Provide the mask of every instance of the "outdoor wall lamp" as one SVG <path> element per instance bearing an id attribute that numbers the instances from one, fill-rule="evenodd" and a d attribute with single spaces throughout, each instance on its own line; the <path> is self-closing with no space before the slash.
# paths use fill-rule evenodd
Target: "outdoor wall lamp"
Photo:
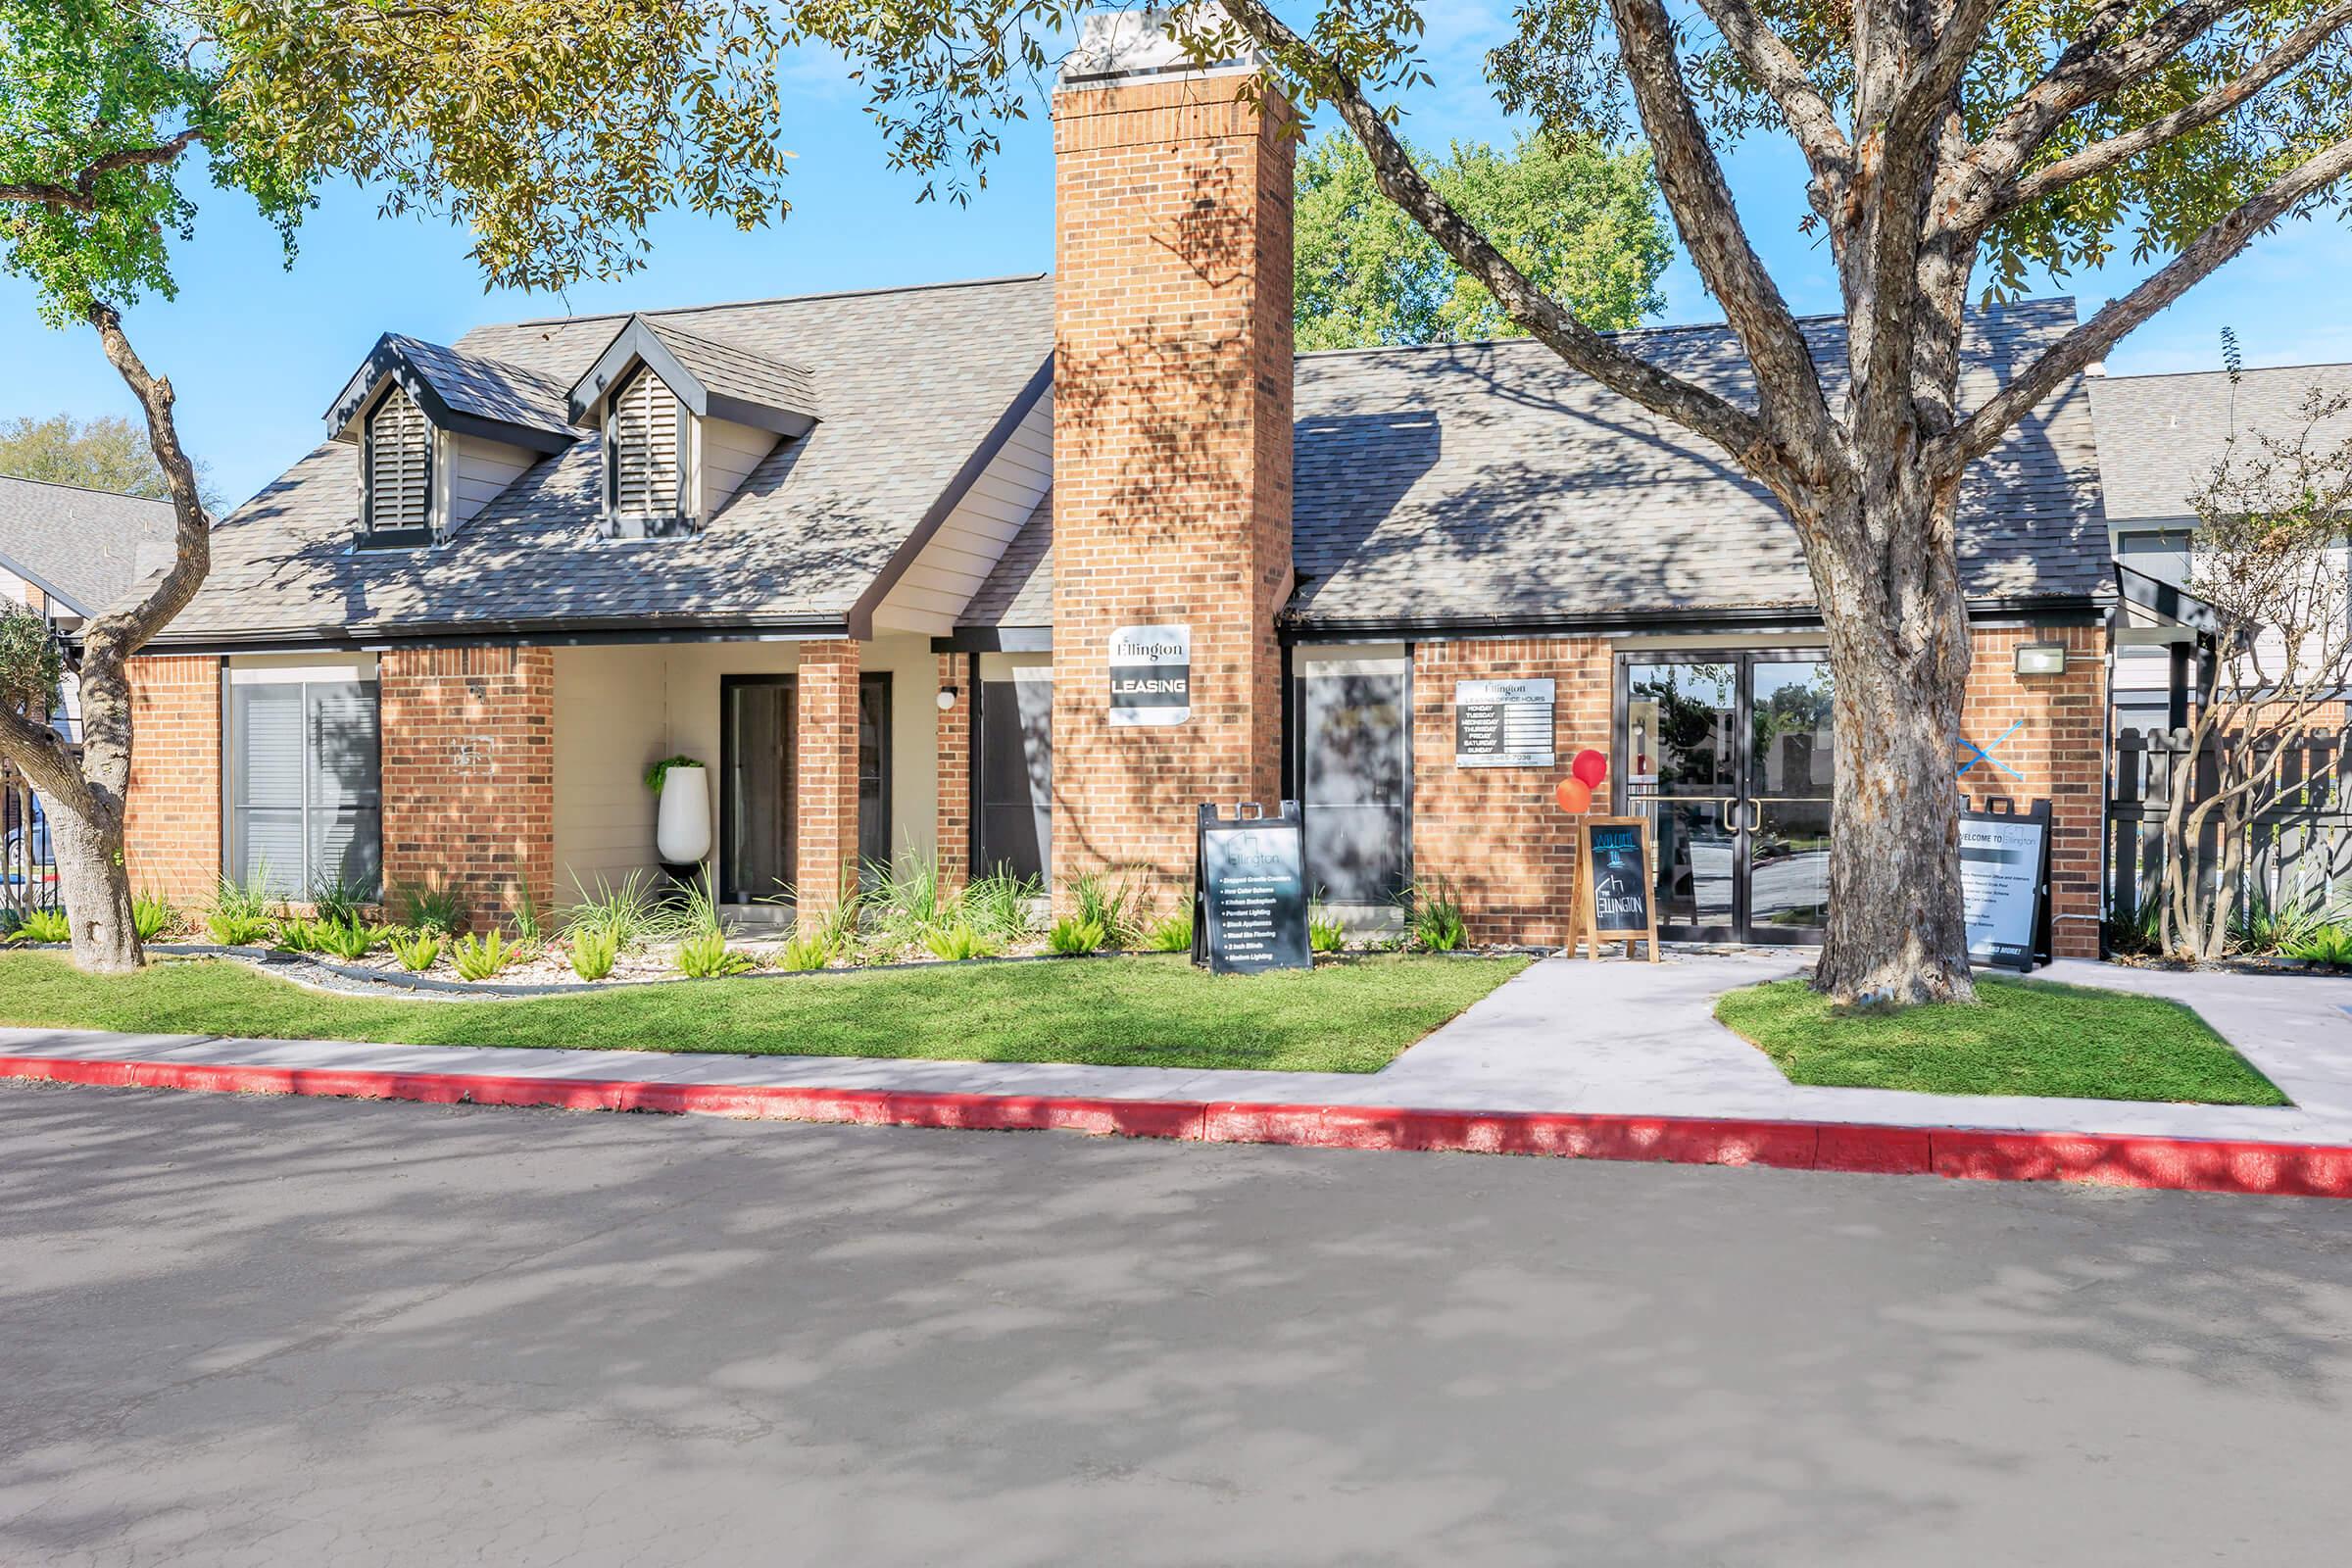
<path id="1" fill-rule="evenodd" d="M 953 686 L 944 686 L 937 691 L 936 700 L 937 708 L 943 712 L 953 710 L 957 700 L 957 689 Z"/>
<path id="2" fill-rule="evenodd" d="M 2066 645 L 2059 642 L 2019 643 L 2015 649 L 2015 673 L 2020 677 L 2063 674 L 2066 667 Z"/>

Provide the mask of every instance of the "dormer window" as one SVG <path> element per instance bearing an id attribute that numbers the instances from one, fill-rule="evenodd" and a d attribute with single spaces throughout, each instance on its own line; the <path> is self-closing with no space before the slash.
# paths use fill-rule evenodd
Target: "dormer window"
<path id="1" fill-rule="evenodd" d="M 363 525 L 367 542 L 379 545 L 411 545 L 430 542 L 433 535 L 433 432 L 421 409 L 399 385 L 391 385 L 366 417 L 364 434 Z"/>
<path id="2" fill-rule="evenodd" d="M 658 537 L 679 530 L 688 519 L 681 454 L 691 448 L 692 436 L 685 408 L 661 378 L 641 364 L 617 383 L 610 399 L 604 427 L 606 513 L 614 525 L 611 531 L 629 537 Z"/>

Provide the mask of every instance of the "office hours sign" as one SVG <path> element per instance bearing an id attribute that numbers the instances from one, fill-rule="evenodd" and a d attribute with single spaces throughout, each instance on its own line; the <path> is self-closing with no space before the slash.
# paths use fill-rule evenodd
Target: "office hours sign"
<path id="1" fill-rule="evenodd" d="M 1154 726 L 1183 724 L 1189 717 L 1193 635 L 1190 624 L 1127 626 L 1115 629 L 1108 643 L 1109 722 L 1115 726 Z"/>
<path id="2" fill-rule="evenodd" d="M 1555 683 L 1552 679 L 1458 680 L 1455 686 L 1456 767 L 1553 767 Z"/>

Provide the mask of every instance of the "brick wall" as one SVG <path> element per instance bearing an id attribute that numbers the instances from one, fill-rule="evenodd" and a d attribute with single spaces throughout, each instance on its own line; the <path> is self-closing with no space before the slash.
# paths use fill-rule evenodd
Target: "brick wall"
<path id="1" fill-rule="evenodd" d="M 210 901 L 221 873 L 222 820 L 220 661 L 199 656 L 139 656 L 129 662 L 133 746 L 125 822 L 129 880 L 134 891 L 158 891 L 177 906 L 192 906 Z"/>
<path id="2" fill-rule="evenodd" d="M 1563 944 L 1574 887 L 1573 835 L 1577 819 L 1560 811 L 1552 796 L 1578 752 L 1588 748 L 1613 754 L 1611 734 L 1612 650 L 1603 639 L 1556 638 L 1454 641 L 1418 644 L 1413 651 L 1413 876 L 1425 888 L 1442 878 L 1454 885 L 1475 942 Z M 1556 683 L 1554 768 L 1457 768 L 1454 764 L 1454 683 L 1460 679 L 1553 679 Z"/>
<path id="3" fill-rule="evenodd" d="M 1958 776 L 1963 793 L 1978 808 L 1989 797 L 2008 796 L 2023 806 L 2046 797 L 2052 804 L 2052 903 L 2054 951 L 2061 956 L 2097 956 L 2101 907 L 2100 865 L 2104 811 L 2105 631 L 2097 626 L 1972 630 L 1972 668 L 1960 723 L 1963 740 L 1985 749 L 1990 760 L 1974 761 Z M 2024 642 L 2061 642 L 2067 649 L 2067 669 L 2061 676 L 2017 676 L 2013 649 Z M 1965 745 L 1957 750 L 1955 765 L 1972 762 Z"/>
<path id="4" fill-rule="evenodd" d="M 855 887 L 858 854 L 858 763 L 859 645 L 848 639 L 804 642 L 800 647 L 798 681 L 796 900 L 804 925 L 835 907 L 844 887 Z"/>
<path id="5" fill-rule="evenodd" d="M 938 713 L 936 787 L 936 842 L 938 865 L 943 884 L 959 888 L 969 877 L 971 783 L 971 728 L 975 698 L 968 655 L 943 654 L 936 656 L 938 689 L 956 692 L 956 706 Z"/>
<path id="6" fill-rule="evenodd" d="M 554 656 L 547 648 L 393 649 L 379 658 L 384 881 L 395 913 L 403 886 L 453 888 L 466 900 L 477 929 L 516 908 L 525 885 L 543 912 L 555 904 L 553 776 Z"/>
<path id="7" fill-rule="evenodd" d="M 1056 338 L 1054 454 L 1054 884 L 1065 898 L 1075 875 L 1106 868 L 1144 867 L 1163 902 L 1188 885 L 1198 801 L 1274 800 L 1279 792 L 1280 657 L 1271 620 L 1289 592 L 1292 422 L 1291 237 L 1292 144 L 1284 134 L 1287 112 L 1239 102 L 1240 78 L 1134 81 L 1056 94 Z M 1193 641 L 1191 718 L 1179 726 L 1112 728 L 1107 719 L 1107 642 L 1117 626 L 1189 624 Z"/>

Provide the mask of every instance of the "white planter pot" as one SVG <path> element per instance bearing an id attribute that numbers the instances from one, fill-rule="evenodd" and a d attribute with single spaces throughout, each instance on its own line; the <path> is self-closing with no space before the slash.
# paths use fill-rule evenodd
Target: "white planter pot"
<path id="1" fill-rule="evenodd" d="M 674 764 L 665 772 L 659 800 L 656 843 L 662 861 L 674 865 L 700 863 L 711 851 L 711 816 L 706 769 L 700 765 Z"/>

